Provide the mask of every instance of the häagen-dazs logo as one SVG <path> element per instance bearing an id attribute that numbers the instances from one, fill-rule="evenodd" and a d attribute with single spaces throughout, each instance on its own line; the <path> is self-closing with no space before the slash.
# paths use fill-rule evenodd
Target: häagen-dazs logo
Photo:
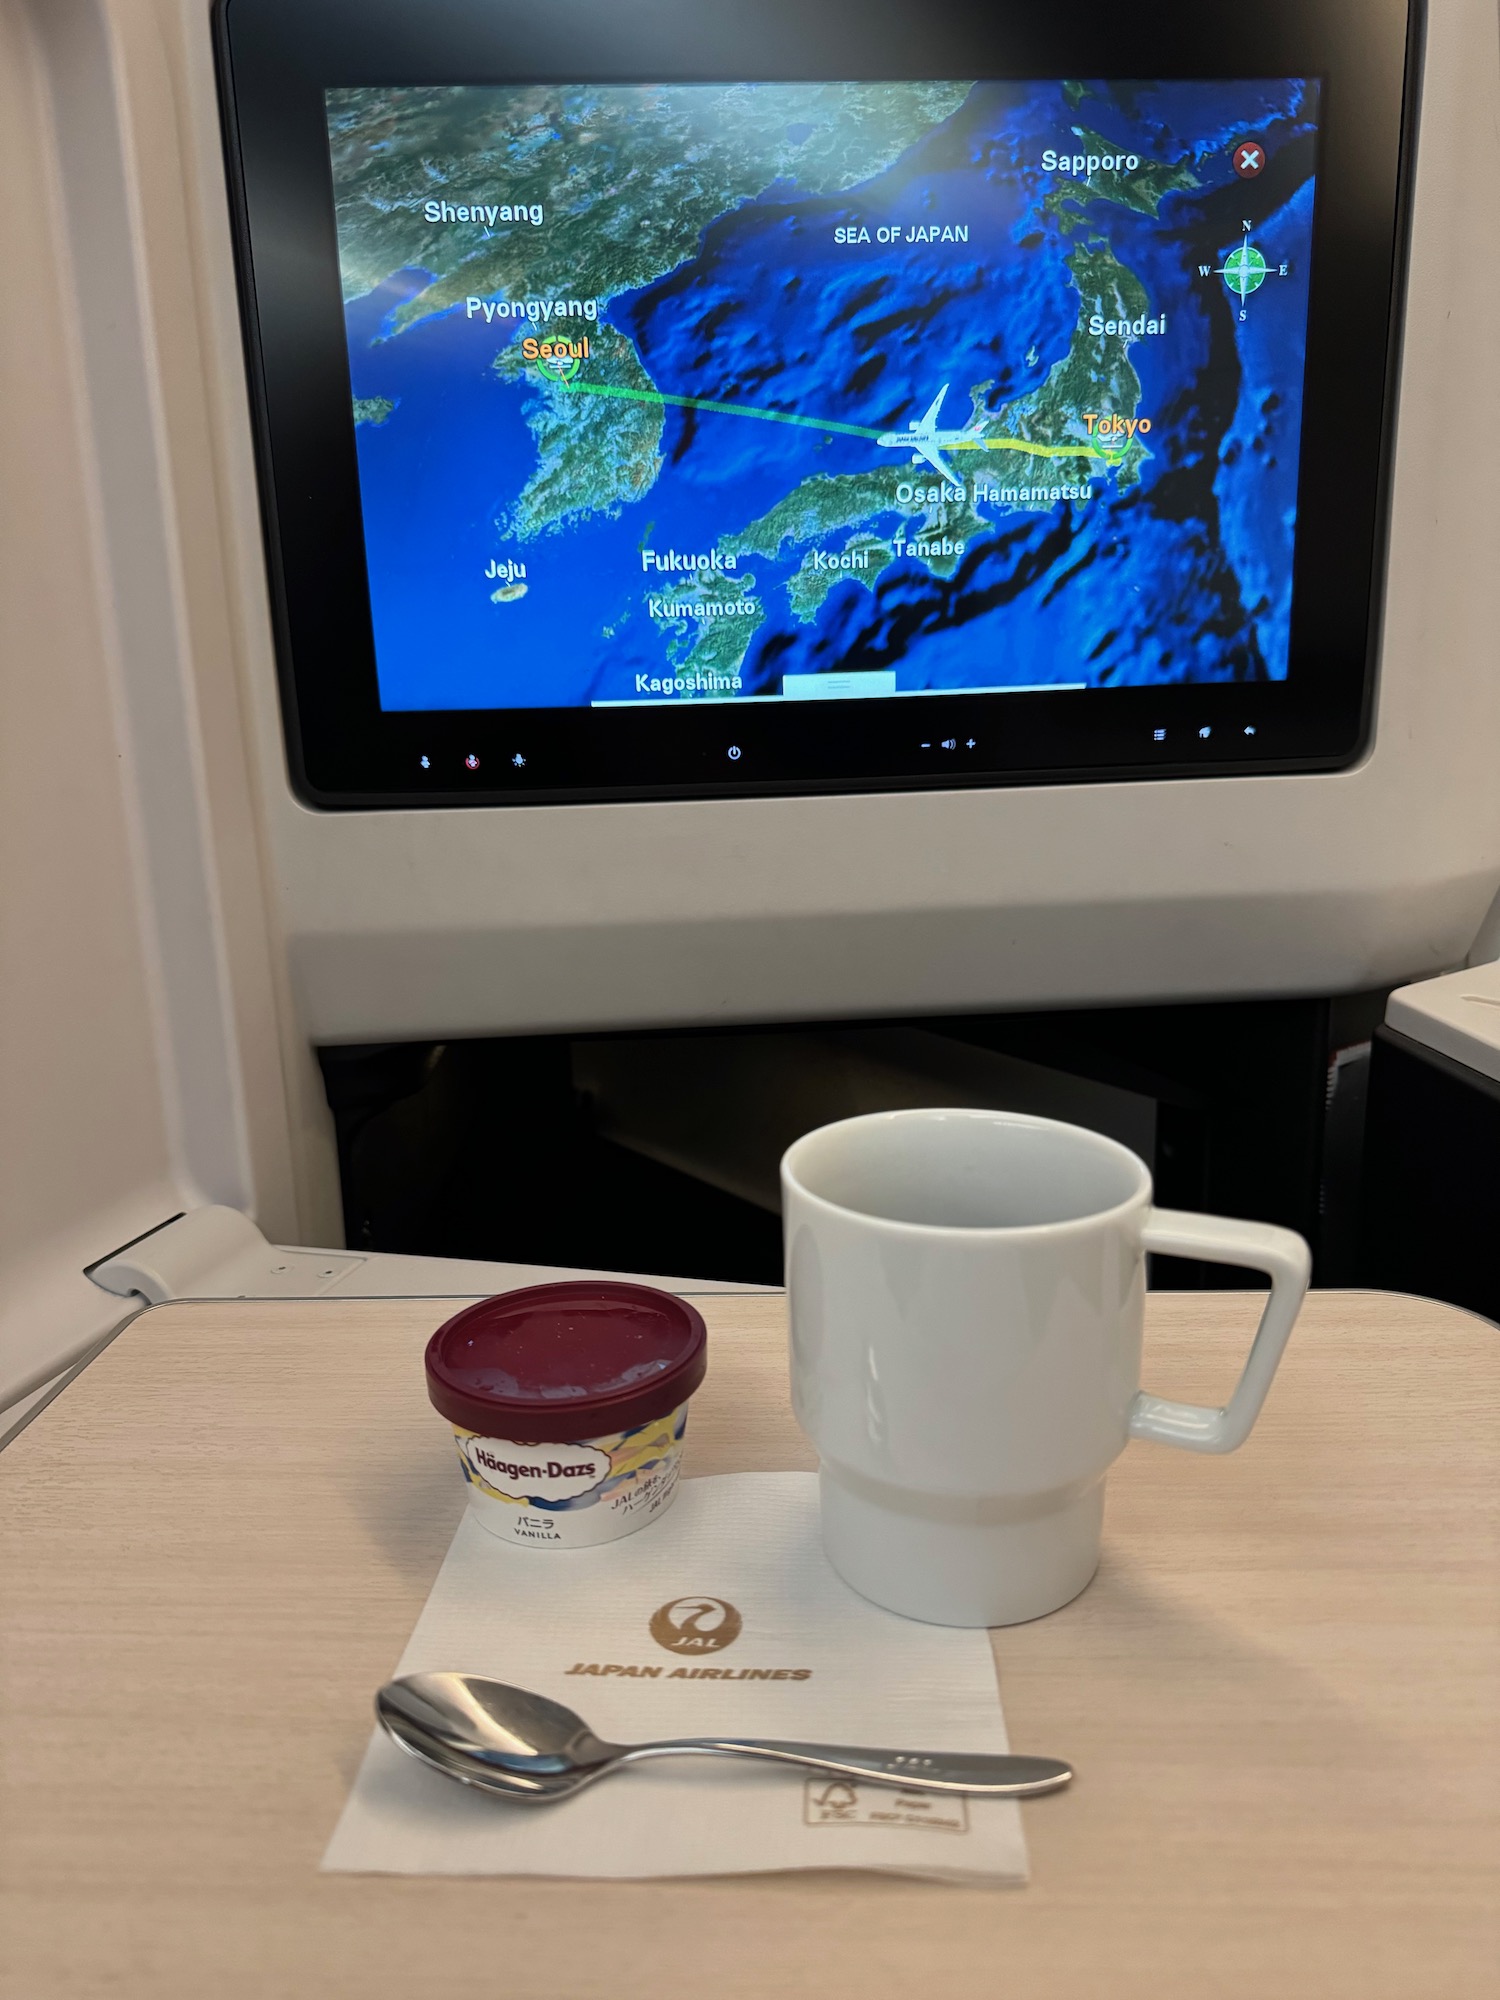
<path id="1" fill-rule="evenodd" d="M 527 1444 L 470 1435 L 462 1439 L 462 1450 L 473 1472 L 488 1486 L 513 1498 L 557 1502 L 594 1489 L 609 1477 L 612 1467 L 609 1453 L 590 1446 L 571 1444 Z"/>
<path id="2" fill-rule="evenodd" d="M 650 1617 L 649 1628 L 653 1639 L 663 1648 L 678 1653 L 706 1654 L 727 1648 L 740 1635 L 743 1623 L 740 1613 L 730 1602 L 713 1597 L 696 1596 L 679 1598 L 663 1605 Z"/>

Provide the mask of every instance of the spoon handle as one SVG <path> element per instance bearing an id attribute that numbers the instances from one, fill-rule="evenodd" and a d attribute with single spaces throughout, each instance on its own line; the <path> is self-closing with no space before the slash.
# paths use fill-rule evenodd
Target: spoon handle
<path id="1" fill-rule="evenodd" d="M 697 1754 L 746 1757 L 809 1769 L 836 1777 L 894 1787 L 998 1797 L 1030 1797 L 1058 1789 L 1072 1780 L 1073 1768 L 1059 1759 L 1005 1754 L 909 1752 L 773 1740 L 700 1738 L 671 1740 L 631 1746 L 625 1750 L 625 1762 L 666 1755 Z"/>

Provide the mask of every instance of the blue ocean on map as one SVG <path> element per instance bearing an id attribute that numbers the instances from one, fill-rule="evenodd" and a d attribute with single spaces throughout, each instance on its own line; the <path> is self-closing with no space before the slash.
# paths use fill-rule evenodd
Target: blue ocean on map
<path id="1" fill-rule="evenodd" d="M 741 695 L 776 696 L 786 675 L 879 670 L 901 691 L 1264 680 L 1287 675 L 1315 163 L 1316 87 L 1293 82 L 1095 86 L 1081 103 L 1060 84 L 981 84 L 878 174 L 834 194 L 806 191 L 785 171 L 704 228 L 694 254 L 641 289 L 599 300 L 599 323 L 628 338 L 661 406 L 660 468 L 642 495 L 518 533 L 516 506 L 538 466 L 538 407 L 576 392 L 494 361 L 536 326 L 475 318 L 461 305 L 419 316 L 431 272 L 403 266 L 346 307 L 362 506 L 382 705 L 393 710 L 555 707 L 640 698 L 644 682 L 692 669 L 694 630 L 652 612 L 666 579 L 643 574 L 641 550 L 702 552 L 733 542 L 820 477 L 881 475 L 889 502 L 821 527 L 808 515 L 788 538 L 738 558 L 734 585 L 760 608 L 737 666 Z M 1087 476 L 1086 497 L 976 502 L 981 527 L 952 561 L 896 554 L 864 574 L 841 575 L 816 602 L 792 589 L 817 553 L 837 554 L 858 534 L 889 546 L 922 532 L 922 507 L 896 501 L 897 484 L 928 485 L 939 476 L 919 454 L 876 444 L 877 434 L 910 430 L 946 388 L 937 422 L 951 432 L 1045 390 L 1097 302 L 1082 299 L 1068 260 L 1101 244 L 1137 283 L 1165 332 L 1132 338 L 1127 351 L 1150 427 L 1132 480 L 1103 460 L 1032 459 L 1043 493 Z M 1124 154 L 1192 171 L 1152 212 L 1080 186 L 1069 205 L 1050 204 L 1042 156 L 1085 126 Z M 1231 282 L 1234 254 L 1252 241 L 1266 276 L 1243 294 Z M 1263 180 L 1237 174 L 1234 148 L 1249 134 L 1267 148 Z M 836 229 L 894 231 L 891 245 L 838 245 Z M 985 452 L 951 452 L 954 479 L 971 478 Z M 910 240 L 958 219 L 966 241 Z M 495 596 L 512 565 L 526 589 Z"/>

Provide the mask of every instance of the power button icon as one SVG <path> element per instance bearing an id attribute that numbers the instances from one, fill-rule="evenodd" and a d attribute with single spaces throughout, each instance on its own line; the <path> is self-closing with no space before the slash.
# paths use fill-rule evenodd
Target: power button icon
<path id="1" fill-rule="evenodd" d="M 738 761 L 741 757 L 742 753 L 741 748 L 737 745 L 731 745 L 728 749 L 727 753 L 728 757 L 731 761 Z"/>

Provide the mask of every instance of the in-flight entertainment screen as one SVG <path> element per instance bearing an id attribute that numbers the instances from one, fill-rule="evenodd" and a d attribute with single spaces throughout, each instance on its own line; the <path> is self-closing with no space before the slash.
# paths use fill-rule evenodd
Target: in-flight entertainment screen
<path id="1" fill-rule="evenodd" d="M 925 14 L 898 0 L 306 0 L 214 0 L 228 169 L 290 783 L 315 808 L 554 804 L 1344 769 L 1370 742 L 1415 93 L 1416 0 L 1111 1 L 953 0 Z"/>
<path id="2" fill-rule="evenodd" d="M 667 707 L 1282 682 L 1288 674 L 1319 134 L 1320 83 L 1296 76 L 1253 79 L 529 85 L 329 88 L 324 92 L 379 705 L 384 712 Z"/>

